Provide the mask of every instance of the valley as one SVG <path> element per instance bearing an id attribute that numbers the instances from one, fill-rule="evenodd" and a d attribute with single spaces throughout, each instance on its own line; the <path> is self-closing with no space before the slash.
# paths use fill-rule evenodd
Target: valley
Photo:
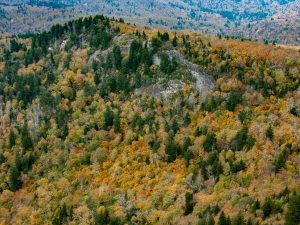
<path id="1" fill-rule="evenodd" d="M 196 32 L 226 36 L 233 36 L 239 38 L 257 40 L 272 43 L 286 44 L 299 46 L 300 28 L 300 19 L 299 14 L 300 8 L 300 4 L 299 0 L 280 1 L 276 0 L 269 1 L 245 0 L 238 1 L 228 0 L 224 1 L 196 0 L 185 1 L 181 0 L 171 1 L 149 0 L 151 1 L 131 0 L 101 0 L 59 1 L 49 0 L 37 1 L 29 0 L 24 2 L 16 0 L 8 4 L 3 0 L 0 3 L 0 32 L 3 34 L 15 34 L 40 31 L 49 29 L 51 25 L 64 22 L 82 16 L 101 14 L 112 17 L 123 18 L 129 22 L 141 25 L 167 29 L 196 31 Z"/>

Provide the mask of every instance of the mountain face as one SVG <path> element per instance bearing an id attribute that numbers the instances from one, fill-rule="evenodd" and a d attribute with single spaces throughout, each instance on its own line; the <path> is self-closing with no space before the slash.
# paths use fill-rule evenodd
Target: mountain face
<path id="1" fill-rule="evenodd" d="M 187 32 L 164 31 L 129 24 L 99 16 L 71 21 L 63 25 L 55 25 L 48 31 L 20 38 L 7 37 L 0 40 L 0 224 L 24 225 L 60 224 L 89 224 L 93 225 L 120 224 L 192 224 L 249 225 L 253 224 L 298 225 L 300 220 L 300 179 L 300 52 L 296 49 L 250 41 L 219 37 Z"/>
<path id="2" fill-rule="evenodd" d="M 101 13 L 105 15 L 118 17 L 123 17 L 129 22 L 160 27 L 167 29 L 186 29 L 205 33 L 227 35 L 231 36 L 264 40 L 286 44 L 299 45 L 300 27 L 299 22 L 300 0 L 271 0 L 267 1 L 253 0 L 227 0 L 223 1 L 219 0 L 215 1 L 207 0 L 200 1 L 192 0 L 181 0 L 171 1 L 151 0 L 147 1 L 135 0 L 78 0 L 56 1 L 52 0 L 36 1 L 30 0 L 26 1 L 12 0 L 9 5 L 2 0 L 0 2 L 0 12 L 2 27 L 1 33 L 14 33 L 31 31 L 49 28 L 50 24 L 65 21 L 72 18 L 84 15 L 92 15 Z M 35 23 L 32 21 L 39 21 Z"/>

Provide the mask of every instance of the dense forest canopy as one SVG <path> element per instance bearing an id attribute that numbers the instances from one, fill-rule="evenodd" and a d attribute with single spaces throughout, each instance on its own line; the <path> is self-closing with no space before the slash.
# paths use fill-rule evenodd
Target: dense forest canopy
<path id="1" fill-rule="evenodd" d="M 123 19 L 110 19 L 100 15 L 71 21 L 63 25 L 55 25 L 49 31 L 16 38 L 0 39 L 0 223 L 5 224 L 226 224 L 278 224 L 299 225 L 300 187 L 299 181 L 300 121 L 300 54 L 297 50 L 244 40 L 218 36 L 209 36 L 196 33 L 165 31 L 125 24 Z"/>

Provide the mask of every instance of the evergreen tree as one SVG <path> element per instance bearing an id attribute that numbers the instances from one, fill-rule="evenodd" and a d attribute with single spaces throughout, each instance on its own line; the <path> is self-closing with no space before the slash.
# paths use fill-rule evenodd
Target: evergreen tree
<path id="1" fill-rule="evenodd" d="M 240 212 L 232 221 L 232 225 L 245 225 L 245 221 L 243 216 Z"/>
<path id="2" fill-rule="evenodd" d="M 122 64 L 122 60 L 121 51 L 119 46 L 114 46 L 113 51 L 114 64 L 115 68 L 119 70 L 120 68 L 121 70 Z"/>
<path id="3" fill-rule="evenodd" d="M 25 121 L 21 131 L 21 141 L 22 145 L 24 148 L 26 150 L 33 147 L 33 143 L 30 135 L 28 130 L 27 123 L 26 121 Z"/>
<path id="4" fill-rule="evenodd" d="M 272 141 L 274 137 L 274 134 L 272 126 L 270 125 L 266 131 L 266 137 L 270 139 Z"/>
<path id="5" fill-rule="evenodd" d="M 177 35 L 175 32 L 175 35 L 172 41 L 172 43 L 173 47 L 177 47 L 178 43 L 177 42 Z"/>
<path id="6" fill-rule="evenodd" d="M 128 59 L 128 68 L 133 71 L 136 71 L 140 63 L 141 55 L 140 57 L 141 43 L 135 40 L 133 40 L 130 46 L 129 54 Z"/>
<path id="7" fill-rule="evenodd" d="M 180 129 L 177 121 L 175 120 L 173 120 L 171 127 L 173 131 L 174 134 L 176 134 Z"/>
<path id="8" fill-rule="evenodd" d="M 206 161 L 206 164 L 209 165 L 213 165 L 215 161 L 218 161 L 219 160 L 219 156 L 217 152 L 218 151 L 212 151 L 214 152 L 210 152 Z"/>
<path id="9" fill-rule="evenodd" d="M 187 113 L 184 118 L 184 122 L 185 126 L 188 126 L 191 122 L 191 118 L 189 113 Z"/>
<path id="10" fill-rule="evenodd" d="M 248 130 L 249 130 L 247 126 L 245 124 L 242 129 L 238 132 L 235 138 L 236 142 L 236 147 L 238 151 L 244 150 L 243 149 L 246 144 L 247 144 L 248 134 Z"/>
<path id="11" fill-rule="evenodd" d="M 223 211 L 222 211 L 219 217 L 218 225 L 229 225 L 229 224 L 225 215 Z"/>
<path id="12" fill-rule="evenodd" d="M 138 88 L 142 86 L 142 77 L 140 73 L 138 72 L 136 72 L 134 76 L 133 83 L 133 85 L 131 85 L 135 88 Z"/>
<path id="13" fill-rule="evenodd" d="M 252 219 L 250 218 L 249 218 L 246 224 L 247 225 L 253 225 Z"/>
<path id="14" fill-rule="evenodd" d="M 16 137 L 14 132 L 12 128 L 10 131 L 9 138 L 9 145 L 8 143 L 9 148 L 11 148 L 15 145 Z"/>
<path id="15" fill-rule="evenodd" d="M 175 59 L 171 61 L 169 58 L 170 57 L 166 54 L 162 54 L 161 56 L 161 60 L 160 67 L 161 71 L 164 72 L 164 73 L 169 75 L 170 74 L 176 70 L 177 64 L 175 60 Z"/>
<path id="16" fill-rule="evenodd" d="M 230 111 L 234 111 L 237 105 L 241 103 L 242 103 L 242 93 L 238 90 L 234 90 L 230 92 L 229 98 L 226 104 L 226 108 Z"/>
<path id="17" fill-rule="evenodd" d="M 63 206 L 57 208 L 54 213 L 52 220 L 52 224 L 55 225 L 59 225 L 63 224 L 64 219 L 67 217 L 67 213 L 66 206 L 64 203 Z"/>
<path id="18" fill-rule="evenodd" d="M 117 111 L 114 115 L 114 129 L 115 133 L 120 133 L 121 131 L 120 117 L 118 112 Z"/>
<path id="19" fill-rule="evenodd" d="M 169 137 L 168 141 L 167 142 L 165 147 L 165 151 L 168 156 L 168 162 L 172 162 L 175 161 L 178 153 L 178 148 L 176 144 L 173 139 L 173 137 Z"/>
<path id="20" fill-rule="evenodd" d="M 6 157 L 2 154 L 4 153 L 0 153 L 0 165 L 6 161 Z"/>
<path id="21" fill-rule="evenodd" d="M 272 203 L 271 199 L 267 199 L 263 205 L 262 204 L 262 209 L 264 217 L 265 218 L 269 217 L 271 215 L 272 209 Z"/>
<path id="22" fill-rule="evenodd" d="M 166 32 L 161 35 L 160 36 L 161 40 L 165 42 L 168 41 L 169 41 L 169 34 Z"/>
<path id="23" fill-rule="evenodd" d="M 149 69 L 152 64 L 152 58 L 150 53 L 148 49 L 148 44 L 146 43 L 143 49 L 142 55 L 141 58 L 142 62 L 144 65 L 144 70 L 145 74 L 148 74 L 150 70 L 151 69 Z"/>
<path id="24" fill-rule="evenodd" d="M 253 204 L 252 207 L 252 212 L 255 213 L 256 211 L 256 210 L 260 209 L 260 203 L 257 199 Z"/>
<path id="25" fill-rule="evenodd" d="M 157 50 L 161 47 L 162 43 L 163 42 L 159 41 L 161 40 L 155 37 L 154 36 L 151 40 L 151 44 L 153 49 L 153 53 L 157 52 Z"/>
<path id="26" fill-rule="evenodd" d="M 114 124 L 114 115 L 112 110 L 108 107 L 107 107 L 104 113 L 104 114 L 105 130 L 109 130 Z"/>
<path id="27" fill-rule="evenodd" d="M 183 151 L 187 151 L 190 146 L 192 145 L 192 141 L 190 137 L 186 137 L 184 138 Z"/>
<path id="28" fill-rule="evenodd" d="M 245 170 L 246 166 L 244 162 L 242 161 L 244 160 L 240 160 L 237 162 L 233 163 L 230 161 L 229 160 L 230 169 L 231 173 L 238 173 L 240 171 Z"/>
<path id="29" fill-rule="evenodd" d="M 300 195 L 298 192 L 298 194 L 291 196 L 288 207 L 288 210 L 285 216 L 285 225 L 299 225 L 300 223 Z"/>
<path id="30" fill-rule="evenodd" d="M 220 176 L 223 172 L 224 171 L 223 168 L 222 164 L 218 161 L 220 160 L 215 160 L 212 166 L 212 173 L 217 182 L 219 181 L 219 178 Z"/>
<path id="31" fill-rule="evenodd" d="M 189 192 L 186 192 L 185 197 L 185 215 L 188 215 L 193 212 L 194 205 L 193 200 L 193 194 Z"/>
<path id="32" fill-rule="evenodd" d="M 278 173 L 282 167 L 284 167 L 285 164 L 288 158 L 289 154 L 289 149 L 285 148 L 284 148 L 275 159 L 274 164 L 275 168 L 275 172 Z"/>
<path id="33" fill-rule="evenodd" d="M 109 224 L 110 220 L 109 222 L 109 213 L 106 207 L 105 206 L 105 210 L 104 211 L 100 213 L 96 213 L 95 218 L 95 225 L 100 225 Z"/>
<path id="34" fill-rule="evenodd" d="M 190 160 L 193 158 L 193 152 L 190 150 L 185 151 L 183 154 L 183 158 L 184 156 L 186 166 L 188 167 L 189 165 Z"/>
<path id="35" fill-rule="evenodd" d="M 20 151 L 15 151 L 14 160 L 14 164 L 18 170 L 19 171 L 21 171 L 23 166 L 23 161 L 21 156 L 19 152 Z"/>
<path id="36" fill-rule="evenodd" d="M 10 41 L 10 51 L 13 52 L 18 52 L 22 49 L 23 45 L 19 43 L 14 39 L 13 39 L 11 40 Z"/>
<path id="37" fill-rule="evenodd" d="M 215 223 L 215 222 L 213 217 L 210 213 L 206 219 L 206 225 L 214 225 Z"/>
<path id="38" fill-rule="evenodd" d="M 9 182 L 10 190 L 14 192 L 16 191 L 22 187 L 22 183 L 20 179 L 20 172 L 15 164 L 11 165 L 9 173 Z"/>
<path id="39" fill-rule="evenodd" d="M 142 34 L 143 39 L 147 40 L 145 39 L 147 39 L 147 36 L 144 30 Z"/>
<path id="40" fill-rule="evenodd" d="M 216 139 L 215 134 L 211 133 L 208 133 L 206 136 L 206 137 L 203 143 L 203 147 L 206 152 L 209 152 L 213 150 L 215 146 L 217 140 Z"/>
<path id="41" fill-rule="evenodd" d="M 64 110 L 59 109 L 56 114 L 55 117 L 58 129 L 58 137 L 64 139 L 68 134 L 68 113 Z"/>
<path id="42" fill-rule="evenodd" d="M 208 130 L 207 126 L 205 124 L 204 126 L 198 127 L 195 129 L 194 136 L 197 137 L 201 136 L 202 135 L 206 135 Z"/>

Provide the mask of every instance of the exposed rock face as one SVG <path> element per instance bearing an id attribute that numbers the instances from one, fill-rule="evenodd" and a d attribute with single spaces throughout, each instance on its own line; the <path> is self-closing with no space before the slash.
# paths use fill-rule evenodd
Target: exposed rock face
<path id="1" fill-rule="evenodd" d="M 167 54 L 170 58 L 175 58 L 178 63 L 185 65 L 190 73 L 196 78 L 195 87 L 199 92 L 200 93 L 210 91 L 212 90 L 214 86 L 214 82 L 212 76 L 209 75 L 202 71 L 199 66 L 187 60 L 179 51 L 175 50 L 169 50 L 171 51 L 167 51 L 161 52 Z M 161 62 L 160 58 L 158 54 L 156 54 L 153 59 L 154 64 L 159 66 Z"/>
<path id="2" fill-rule="evenodd" d="M 130 45 L 133 40 L 134 36 L 131 34 L 126 33 L 124 34 L 123 34 L 119 36 L 114 37 L 113 42 L 115 44 L 120 46 L 122 54 L 129 54 Z"/>
<path id="3" fill-rule="evenodd" d="M 154 65 L 160 66 L 161 62 L 160 54 L 167 54 L 171 58 L 176 60 L 179 64 L 184 66 L 189 73 L 195 78 L 194 87 L 198 90 L 200 95 L 205 95 L 211 92 L 214 87 L 214 81 L 212 77 L 201 70 L 201 69 L 198 65 L 191 62 L 184 57 L 184 55 L 177 50 L 168 50 L 159 52 L 153 56 L 153 61 Z M 180 90 L 185 84 L 182 80 L 177 79 L 175 80 L 173 79 L 164 84 L 159 82 L 146 87 L 139 88 L 135 90 L 135 95 L 141 95 L 142 93 L 146 93 L 154 97 L 162 97 L 166 98 Z M 114 45 L 120 46 L 122 54 L 126 57 L 129 53 L 130 44 L 135 37 L 129 34 L 123 34 L 115 37 L 112 41 Z M 97 50 L 90 56 L 89 60 L 89 64 L 94 62 L 99 62 L 106 63 L 108 56 L 112 51 L 114 47 L 111 47 L 106 50 Z"/>
<path id="4" fill-rule="evenodd" d="M 141 95 L 144 93 L 146 93 L 153 97 L 161 97 L 166 98 L 171 95 L 174 94 L 181 89 L 184 85 L 185 84 L 181 81 L 177 80 L 170 80 L 167 84 L 166 86 L 165 86 L 161 84 L 157 84 L 151 85 L 145 88 L 139 88 L 135 90 L 135 94 L 137 95 Z"/>
<path id="5" fill-rule="evenodd" d="M 91 64 L 94 62 L 99 62 L 104 61 L 104 63 L 105 63 L 109 54 L 110 53 L 112 52 L 112 48 L 109 48 L 109 49 L 102 51 L 103 50 L 98 50 L 93 53 L 90 57 L 88 63 Z"/>

